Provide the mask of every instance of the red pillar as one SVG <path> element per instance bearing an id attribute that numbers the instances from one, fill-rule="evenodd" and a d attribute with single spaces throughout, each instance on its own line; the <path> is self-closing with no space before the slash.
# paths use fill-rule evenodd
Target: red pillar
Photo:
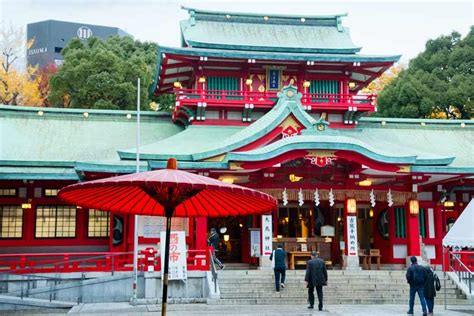
<path id="1" fill-rule="evenodd" d="M 407 256 L 420 256 L 421 252 L 420 253 L 419 230 L 419 222 L 418 215 L 410 215 L 410 207 L 408 201 L 405 205 L 405 211 L 407 219 Z"/>
<path id="2" fill-rule="evenodd" d="M 205 217 L 197 217 L 196 219 L 196 223 L 195 227 L 196 231 L 196 249 L 205 249 L 207 246 L 207 218 Z"/>

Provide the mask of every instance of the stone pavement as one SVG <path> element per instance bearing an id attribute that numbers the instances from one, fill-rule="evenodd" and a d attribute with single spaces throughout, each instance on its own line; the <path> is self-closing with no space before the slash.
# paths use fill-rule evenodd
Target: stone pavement
<path id="1" fill-rule="evenodd" d="M 353 316 L 366 315 L 406 315 L 407 306 L 401 305 L 334 305 L 326 306 L 322 312 L 315 310 L 308 310 L 306 306 L 296 305 L 249 305 L 241 306 L 194 304 L 174 304 L 168 306 L 168 315 L 173 316 L 208 315 L 223 315 L 228 316 L 237 315 L 241 316 L 246 315 L 256 315 L 260 316 L 269 315 L 283 315 L 287 316 L 292 315 L 349 315 Z M 144 305 L 133 307 L 126 303 L 97 303 L 95 304 L 85 304 L 77 306 L 70 310 L 68 314 L 85 315 L 111 316 L 122 315 L 139 315 L 143 314 L 152 315 L 160 315 L 160 305 Z M 435 316 L 463 316 L 474 315 L 474 305 L 467 306 L 448 306 L 448 310 L 444 310 L 444 306 L 435 306 Z M 422 315 L 420 305 L 415 305 L 415 315 Z"/>

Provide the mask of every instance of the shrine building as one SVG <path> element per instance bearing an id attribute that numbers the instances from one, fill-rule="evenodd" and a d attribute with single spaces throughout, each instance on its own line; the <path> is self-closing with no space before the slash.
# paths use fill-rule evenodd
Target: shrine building
<path id="1" fill-rule="evenodd" d="M 175 156 L 181 169 L 262 191 L 278 198 L 279 204 L 271 215 L 270 238 L 263 231 L 262 216 L 173 219 L 174 230 L 185 230 L 188 250 L 206 249 L 209 228 L 220 230 L 220 257 L 223 262 L 260 265 L 259 257 L 269 254 L 272 247 L 282 244 L 288 252 L 318 252 L 328 265 L 338 268 L 362 266 L 358 258 L 372 253 L 387 265 L 405 264 L 408 256 L 424 256 L 436 265 L 442 262 L 442 238 L 474 195 L 474 121 L 383 118 L 369 116 L 377 110 L 377 95 L 364 93 L 367 86 L 400 59 L 399 55 L 376 56 L 360 54 L 361 47 L 354 44 L 343 22 L 345 15 L 309 16 L 273 15 L 207 11 L 186 8 L 190 16 L 180 23 L 182 47 L 159 47 L 156 75 L 152 88 L 156 95 L 175 93 L 176 99 L 172 113 L 141 112 L 140 171 L 164 169 L 167 159 Z M 135 172 L 136 149 L 136 111 L 120 111 L 0 106 L 0 254 L 129 252 L 133 250 L 134 217 L 67 205 L 57 198 L 57 192 L 68 184 Z M 163 224 L 162 218 L 139 217 L 139 248 L 156 247 Z M 301 261 L 292 261 L 296 269 Z"/>

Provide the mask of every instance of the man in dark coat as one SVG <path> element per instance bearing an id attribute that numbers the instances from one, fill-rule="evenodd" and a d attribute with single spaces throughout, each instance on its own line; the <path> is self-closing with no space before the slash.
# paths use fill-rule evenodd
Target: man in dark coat
<path id="1" fill-rule="evenodd" d="M 319 304 L 318 305 L 318 309 L 321 311 L 323 307 L 323 292 L 322 287 L 327 285 L 328 276 L 324 260 L 318 257 L 317 253 L 313 251 L 311 254 L 312 259 L 308 261 L 306 270 L 305 279 L 308 290 L 309 304 L 308 309 L 313 309 L 315 297 L 314 296 L 314 288 L 316 288 L 317 295 Z"/>
<path id="2" fill-rule="evenodd" d="M 423 316 L 427 316 L 426 304 L 424 295 L 425 273 L 425 268 L 417 264 L 417 259 L 414 255 L 410 258 L 411 266 L 407 269 L 406 278 L 410 286 L 409 307 L 407 314 L 412 315 L 414 306 L 415 294 L 418 293 L 423 312 Z"/>
<path id="3" fill-rule="evenodd" d="M 219 251 L 219 236 L 215 228 L 211 228 L 211 234 L 208 239 L 208 244 L 214 248 L 214 253 L 213 260 L 214 262 L 221 270 L 225 268 L 225 264 L 224 266 L 220 260 L 219 260 L 217 256 Z"/>
<path id="4" fill-rule="evenodd" d="M 276 291 L 278 292 L 280 291 L 280 287 L 284 288 L 285 286 L 286 266 L 285 260 L 287 255 L 285 251 L 283 250 L 281 245 L 278 245 L 276 250 L 274 250 L 270 256 L 270 260 L 272 260 L 272 266 L 274 270 Z M 281 281 L 280 279 L 281 276 Z"/>
<path id="5" fill-rule="evenodd" d="M 430 266 L 425 267 L 425 275 L 424 294 L 428 311 L 428 315 L 432 315 L 434 307 L 434 298 L 436 295 L 436 291 L 440 289 L 441 285 L 439 279 L 435 273 L 434 275 L 434 273 Z"/>

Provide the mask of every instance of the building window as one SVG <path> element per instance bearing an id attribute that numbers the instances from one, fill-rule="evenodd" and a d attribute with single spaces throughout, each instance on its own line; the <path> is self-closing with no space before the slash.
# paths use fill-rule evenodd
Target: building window
<path id="1" fill-rule="evenodd" d="M 64 48 L 60 47 L 55 47 L 54 51 L 56 52 L 54 53 L 61 53 L 61 50 Z"/>
<path id="2" fill-rule="evenodd" d="M 0 206 L 0 238 L 22 238 L 23 211 L 23 209 L 19 206 Z"/>
<path id="3" fill-rule="evenodd" d="M 395 208 L 395 219 L 396 229 L 395 234 L 396 238 L 406 238 L 406 220 L 405 209 L 403 208 Z"/>
<path id="4" fill-rule="evenodd" d="M 109 218 L 110 213 L 98 210 L 90 209 L 88 215 L 89 213 L 88 224 L 88 237 L 109 237 L 109 230 L 110 216 Z"/>
<path id="5" fill-rule="evenodd" d="M 425 212 L 424 208 L 420 208 L 419 211 L 419 234 L 423 237 L 421 238 L 426 238 L 426 221 Z"/>
<path id="6" fill-rule="evenodd" d="M 16 189 L 0 188 L 0 196 L 5 197 L 14 197 L 18 194 L 17 193 Z"/>
<path id="7" fill-rule="evenodd" d="M 54 197 L 58 195 L 59 189 L 45 189 L 45 196 L 48 197 Z"/>
<path id="8" fill-rule="evenodd" d="M 36 212 L 36 219 L 35 238 L 54 238 L 75 237 L 76 233 L 76 208 L 71 206 L 38 206 Z"/>

